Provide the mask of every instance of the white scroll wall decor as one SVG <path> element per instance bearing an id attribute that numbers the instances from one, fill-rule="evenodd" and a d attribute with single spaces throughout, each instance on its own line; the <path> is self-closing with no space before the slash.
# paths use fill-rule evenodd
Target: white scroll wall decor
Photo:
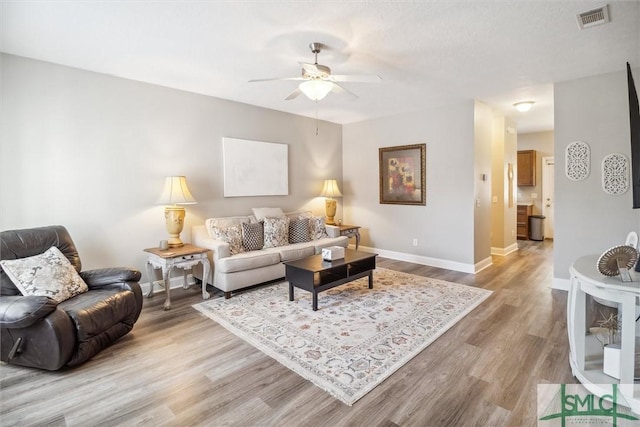
<path id="1" fill-rule="evenodd" d="M 605 193 L 612 195 L 619 195 L 623 194 L 628 190 L 629 184 L 629 163 L 627 157 L 622 154 L 616 153 L 612 153 L 605 157 L 602 162 L 602 186 Z"/>
<path id="2" fill-rule="evenodd" d="M 567 145 L 565 152 L 565 173 L 568 179 L 575 181 L 580 181 L 586 179 L 590 173 L 590 166 L 591 162 L 590 155 L 590 149 L 589 145 L 581 141 L 576 141 Z"/>

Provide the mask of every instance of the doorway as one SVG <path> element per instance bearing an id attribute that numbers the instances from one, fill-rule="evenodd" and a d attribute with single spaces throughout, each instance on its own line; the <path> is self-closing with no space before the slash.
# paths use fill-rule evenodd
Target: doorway
<path id="1" fill-rule="evenodd" d="M 554 157 L 542 157 L 542 213 L 545 217 L 545 224 L 544 237 L 547 239 L 553 239 L 554 233 Z"/>

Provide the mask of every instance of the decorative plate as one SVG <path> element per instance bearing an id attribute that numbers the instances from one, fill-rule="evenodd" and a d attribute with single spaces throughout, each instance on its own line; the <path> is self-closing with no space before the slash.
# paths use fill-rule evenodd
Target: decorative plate
<path id="1" fill-rule="evenodd" d="M 599 258 L 597 262 L 597 267 L 600 273 L 606 276 L 615 276 L 619 274 L 618 261 L 628 269 L 631 269 L 635 264 L 638 259 L 638 253 L 636 249 L 627 245 L 619 245 L 611 248 L 604 252 Z"/>
<path id="2" fill-rule="evenodd" d="M 629 162 L 625 155 L 617 153 L 612 153 L 605 157 L 602 162 L 602 187 L 605 193 L 612 195 L 619 195 L 623 194 L 628 190 L 629 184 Z"/>
<path id="3" fill-rule="evenodd" d="M 591 162 L 589 145 L 581 141 L 575 141 L 566 146 L 565 153 L 565 173 L 568 178 L 573 181 L 581 181 L 587 178 L 590 173 Z"/>

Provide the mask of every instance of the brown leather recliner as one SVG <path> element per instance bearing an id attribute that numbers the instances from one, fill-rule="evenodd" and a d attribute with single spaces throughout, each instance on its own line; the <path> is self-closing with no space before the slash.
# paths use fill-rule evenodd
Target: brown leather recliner
<path id="1" fill-rule="evenodd" d="M 54 370 L 83 363 L 130 331 L 139 317 L 142 307 L 142 293 L 138 282 L 141 276 L 138 270 L 126 268 L 109 268 L 81 271 L 81 261 L 75 246 L 66 228 L 62 226 L 50 226 L 37 228 L 5 231 L 0 233 L 0 259 L 4 260 L 24 258 L 40 254 L 55 246 L 66 256 L 88 286 L 90 290 L 60 303 L 46 296 L 23 296 L 0 266 L 0 360 L 12 364 Z"/>

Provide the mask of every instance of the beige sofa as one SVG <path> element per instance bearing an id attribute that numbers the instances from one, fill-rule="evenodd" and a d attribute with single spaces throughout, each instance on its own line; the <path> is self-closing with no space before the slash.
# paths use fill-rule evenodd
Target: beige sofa
<path id="1" fill-rule="evenodd" d="M 348 247 L 348 237 L 340 235 L 339 227 L 324 225 L 324 217 L 315 216 L 309 211 L 285 213 L 276 208 L 254 209 L 254 215 L 214 218 L 206 219 L 205 224 L 192 227 L 192 244 L 210 249 L 209 255 L 211 263 L 213 282 L 210 278 L 206 281 L 224 292 L 225 298 L 231 298 L 231 292 L 251 286 L 285 277 L 285 267 L 283 262 L 294 260 L 321 253 L 322 248 L 333 246 Z M 237 242 L 238 228 L 242 229 L 242 239 L 247 238 L 246 229 L 253 227 L 262 221 L 265 230 L 275 223 L 280 225 L 280 232 L 285 221 L 290 227 L 297 226 L 298 233 L 291 231 L 291 241 L 274 242 L 275 239 L 269 239 L 269 233 L 265 233 L 265 248 L 246 250 L 244 244 L 248 242 L 243 240 L 243 248 L 238 251 Z M 304 229 L 305 217 L 309 224 L 309 241 L 297 241 L 304 240 Z M 194 268 L 193 275 L 202 281 L 202 271 Z"/>

